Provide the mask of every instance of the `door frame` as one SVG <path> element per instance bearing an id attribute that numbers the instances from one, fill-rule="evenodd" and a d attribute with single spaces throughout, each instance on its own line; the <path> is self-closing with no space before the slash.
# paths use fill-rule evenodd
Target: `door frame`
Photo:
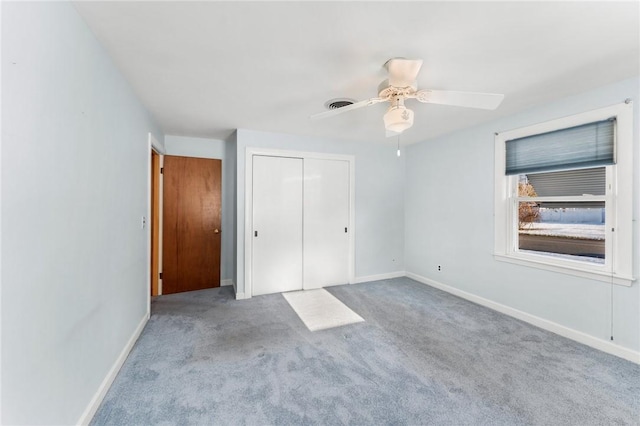
<path id="1" fill-rule="evenodd" d="M 251 298 L 253 289 L 252 282 L 252 262 L 253 240 L 252 236 L 253 222 L 253 159 L 254 155 L 278 157 L 302 158 L 304 171 L 304 159 L 335 160 L 347 161 L 349 165 L 349 227 L 352 231 L 348 233 L 349 246 L 348 273 L 348 283 L 352 284 L 355 280 L 355 156 L 351 155 L 298 151 L 246 147 L 245 156 L 245 198 L 244 221 L 244 279 L 245 289 L 244 298 Z"/>
<path id="2" fill-rule="evenodd" d="M 148 139 L 147 162 L 147 207 L 145 229 L 146 227 L 147 255 L 147 267 L 146 280 L 147 284 L 145 287 L 147 290 L 147 315 L 150 315 L 151 291 L 151 267 L 152 255 L 151 238 L 152 228 L 151 224 L 152 210 L 152 197 L 153 183 L 151 174 L 152 172 L 152 157 L 153 151 L 160 156 L 160 166 L 162 168 L 165 150 L 151 132 L 148 132 Z M 159 221 L 158 256 L 158 269 L 162 272 L 162 183 L 162 174 L 160 174 L 160 182 L 158 190 L 158 201 L 160 206 L 159 217 Z M 162 294 L 162 279 L 158 280 L 158 295 Z"/>

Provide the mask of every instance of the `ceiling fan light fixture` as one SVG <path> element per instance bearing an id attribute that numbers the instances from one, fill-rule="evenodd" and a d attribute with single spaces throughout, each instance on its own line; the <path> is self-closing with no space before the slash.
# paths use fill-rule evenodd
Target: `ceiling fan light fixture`
<path id="1" fill-rule="evenodd" d="M 393 106 L 388 109 L 383 118 L 386 130 L 398 133 L 400 133 L 409 128 L 413 125 L 414 117 L 414 112 L 402 105 Z"/>

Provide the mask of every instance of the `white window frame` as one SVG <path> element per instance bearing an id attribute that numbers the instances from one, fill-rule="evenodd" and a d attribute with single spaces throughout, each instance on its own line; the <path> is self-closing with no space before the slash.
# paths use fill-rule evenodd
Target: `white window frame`
<path id="1" fill-rule="evenodd" d="M 626 102 L 603 108 L 495 134 L 495 239 L 494 256 L 496 260 L 563 273 L 626 286 L 630 286 L 635 279 L 633 275 L 633 223 L 632 219 L 633 193 L 633 106 L 631 100 Z M 605 200 L 606 209 L 605 218 L 605 264 L 597 264 L 519 251 L 518 246 L 518 201 L 526 201 L 528 197 L 519 197 L 517 191 L 517 175 L 511 176 L 505 175 L 506 141 L 538 134 L 559 130 L 616 117 L 616 127 L 615 156 L 617 160 L 615 165 L 606 166 L 607 183 L 606 196 L 561 197 L 562 201 L 578 201 Z M 545 201 L 547 197 L 536 197 L 535 201 Z"/>

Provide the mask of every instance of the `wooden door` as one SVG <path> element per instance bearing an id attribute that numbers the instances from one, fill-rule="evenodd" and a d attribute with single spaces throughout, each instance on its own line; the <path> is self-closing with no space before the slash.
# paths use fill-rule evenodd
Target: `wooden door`
<path id="1" fill-rule="evenodd" d="M 303 163 L 301 158 L 293 158 L 262 156 L 254 155 L 253 160 L 253 207 L 252 282 L 252 295 L 257 295 L 298 290 L 302 290 L 303 270 L 303 217 L 302 212 L 303 204 Z"/>
<path id="2" fill-rule="evenodd" d="M 163 210 L 162 293 L 167 294 L 216 287 L 220 286 L 221 220 L 221 160 L 171 156 L 165 156 L 163 168 Z"/>

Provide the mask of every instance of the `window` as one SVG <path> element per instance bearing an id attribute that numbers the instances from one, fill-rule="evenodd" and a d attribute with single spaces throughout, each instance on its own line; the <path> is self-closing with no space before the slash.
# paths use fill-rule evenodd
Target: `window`
<path id="1" fill-rule="evenodd" d="M 518 174 L 517 195 L 514 199 L 518 214 L 517 251 L 603 265 L 610 256 L 607 252 L 610 246 L 606 240 L 606 217 L 612 217 L 611 204 L 606 202 L 606 167 L 553 172 Z"/>
<path id="2" fill-rule="evenodd" d="M 626 285 L 632 283 L 632 104 L 628 102 L 597 110 L 502 133 L 496 134 L 495 259 Z"/>

